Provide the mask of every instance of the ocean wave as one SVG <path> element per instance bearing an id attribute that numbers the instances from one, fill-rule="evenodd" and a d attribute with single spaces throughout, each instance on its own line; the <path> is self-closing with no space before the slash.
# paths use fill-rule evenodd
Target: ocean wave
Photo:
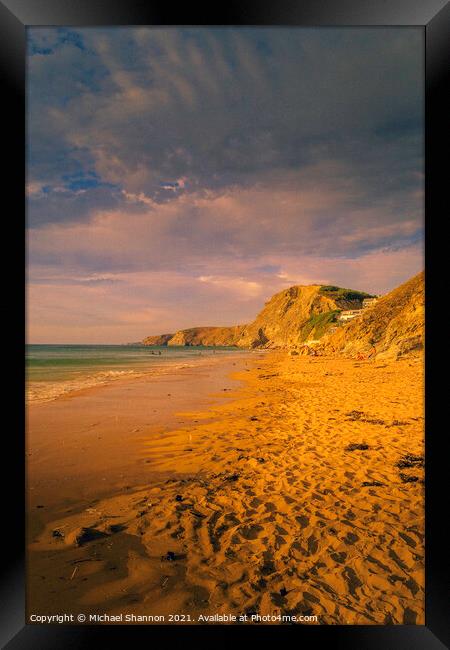
<path id="1" fill-rule="evenodd" d="M 26 389 L 26 402 L 29 404 L 53 401 L 70 393 L 93 387 L 105 385 L 120 379 L 131 378 L 137 378 L 145 376 L 159 376 L 175 370 L 186 369 L 199 365 L 199 360 L 194 363 L 179 362 L 175 363 L 168 363 L 150 368 L 142 369 L 105 370 L 80 378 L 57 381 L 28 381 Z"/>
<path id="2" fill-rule="evenodd" d="M 26 399 L 27 403 L 38 403 L 52 401 L 69 393 L 97 386 L 104 385 L 116 380 L 124 378 L 138 377 L 149 373 L 140 372 L 133 370 L 110 370 L 108 371 L 102 371 L 86 377 L 62 381 L 49 381 L 29 382 L 27 386 L 26 395 Z"/>
<path id="3" fill-rule="evenodd" d="M 110 370 L 99 370 L 93 373 L 68 379 L 58 380 L 39 380 L 28 379 L 26 387 L 26 404 L 36 404 L 44 402 L 50 402 L 78 391 L 108 384 L 121 379 L 136 379 L 140 377 L 155 377 L 167 374 L 174 371 L 192 368 L 205 365 L 218 360 L 209 356 L 202 356 L 188 361 L 175 358 L 168 362 L 167 359 L 151 366 Z"/>

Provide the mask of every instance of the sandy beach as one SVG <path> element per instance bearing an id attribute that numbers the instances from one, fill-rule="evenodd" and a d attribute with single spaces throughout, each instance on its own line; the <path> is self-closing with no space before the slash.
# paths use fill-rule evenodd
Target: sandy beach
<path id="1" fill-rule="evenodd" d="M 30 409 L 28 425 L 29 539 L 29 580 L 28 613 L 51 614 L 61 612 L 159 616 L 185 615 L 185 622 L 197 623 L 200 615 L 316 615 L 318 624 L 424 624 L 423 359 L 417 358 L 388 363 L 319 357 L 313 358 L 274 353 L 243 355 L 238 359 L 222 359 L 152 384 L 141 379 L 90 390 Z"/>
<path id="2" fill-rule="evenodd" d="M 228 358 L 213 358 L 197 359 L 195 363 L 177 364 L 133 378 L 119 379 L 109 384 L 72 391 L 53 400 L 40 403 L 31 402 L 27 406 L 27 482 L 28 502 L 33 528 L 41 527 L 50 515 L 100 496 L 131 488 L 148 480 L 150 459 L 146 457 L 145 446 L 154 435 L 158 439 L 185 422 L 186 418 L 178 414 L 194 406 L 206 410 L 212 405 L 228 401 L 231 389 L 242 384 L 239 380 L 229 378 L 233 371 L 240 368 L 253 357 L 247 353 L 237 353 Z"/>

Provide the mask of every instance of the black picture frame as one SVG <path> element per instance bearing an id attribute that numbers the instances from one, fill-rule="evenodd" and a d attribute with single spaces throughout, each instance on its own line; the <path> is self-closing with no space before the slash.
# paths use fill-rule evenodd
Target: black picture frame
<path id="1" fill-rule="evenodd" d="M 237 633 L 253 644 L 256 634 L 263 633 L 267 642 L 283 643 L 285 633 L 293 641 L 308 647 L 313 643 L 329 643 L 335 648 L 429 650 L 444 648 L 450 641 L 446 514 L 444 497 L 447 493 L 446 449 L 445 408 L 447 400 L 441 383 L 432 381 L 445 367 L 445 356 L 434 341 L 446 335 L 440 317 L 442 294 L 440 264 L 445 261 L 445 249 L 439 255 L 439 227 L 444 219 L 440 214 L 448 174 L 445 162 L 448 151 L 445 135 L 448 130 L 448 86 L 445 82 L 449 58 L 450 6 L 447 0 L 256 0 L 229 1 L 218 7 L 187 3 L 180 8 L 154 0 L 21 0 L 0 0 L 0 60 L 4 107 L 3 152 L 8 164 L 4 192 L 12 207 L 5 217 L 4 247 L 16 253 L 12 279 L 8 268 L 4 298 L 15 317 L 8 320 L 9 378 L 4 406 L 11 413 L 13 426 L 5 429 L 3 467 L 8 466 L 10 474 L 4 493 L 3 559 L 0 592 L 0 642 L 9 649 L 31 648 L 35 649 L 106 647 L 108 636 L 116 643 L 125 643 L 130 647 L 164 637 L 166 646 L 174 641 L 175 634 L 182 635 L 183 643 L 192 642 L 192 634 L 208 645 L 219 635 L 226 641 Z M 24 485 L 25 431 L 23 354 L 25 327 L 24 310 L 25 258 L 23 210 L 25 181 L 25 27 L 38 25 L 68 26 L 123 25 L 283 25 L 310 26 L 418 26 L 424 29 L 426 48 L 426 285 L 426 391 L 426 626 L 207 626 L 203 627 L 101 626 L 25 625 L 25 562 Z"/>

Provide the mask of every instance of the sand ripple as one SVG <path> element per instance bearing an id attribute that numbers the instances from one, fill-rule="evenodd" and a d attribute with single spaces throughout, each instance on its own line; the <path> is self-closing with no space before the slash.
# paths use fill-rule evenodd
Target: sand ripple
<path id="1" fill-rule="evenodd" d="M 424 525 L 422 363 L 420 359 L 383 365 L 346 360 L 293 358 L 275 354 L 248 366 L 246 388 L 209 414 L 191 414 L 192 425 L 147 442 L 143 453 L 149 460 L 149 479 L 155 471 L 170 478 L 152 482 L 137 492 L 122 494 L 96 505 L 94 511 L 79 513 L 50 524 L 35 544 L 36 550 L 59 551 L 60 561 L 92 559 L 97 552 L 96 584 L 88 578 L 77 586 L 77 598 L 84 608 L 125 611 L 161 614 L 177 611 L 193 615 L 223 613 L 297 614 L 318 615 L 320 624 L 424 624 Z M 106 533 L 106 537 L 78 547 L 76 542 L 82 528 L 91 527 Z M 78 580 L 93 575 L 87 562 L 79 564 Z M 119 578 L 107 566 L 114 561 L 123 567 Z M 55 528 L 64 531 L 61 538 L 53 536 Z"/>

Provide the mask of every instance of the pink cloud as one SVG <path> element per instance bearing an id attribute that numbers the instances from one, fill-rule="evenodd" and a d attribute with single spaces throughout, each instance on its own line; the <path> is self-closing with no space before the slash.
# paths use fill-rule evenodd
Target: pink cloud
<path id="1" fill-rule="evenodd" d="M 311 182 L 318 172 L 273 176 L 249 188 L 174 194 L 170 201 L 159 203 L 141 193 L 126 192 L 130 210 L 97 211 L 86 221 L 47 225 L 29 232 L 28 336 L 30 341 L 51 342 L 124 342 L 143 339 L 146 335 L 199 325 L 230 325 L 251 321 L 271 295 L 293 284 L 328 283 L 379 293 L 386 292 L 423 268 L 422 246 L 402 243 L 400 247 L 389 244 L 412 238 L 422 223 L 408 214 L 393 216 L 389 206 L 352 207 L 352 202 L 360 197 L 352 181 L 340 181 L 341 170 L 331 163 L 323 163 L 319 171 L 326 180 L 319 186 Z"/>

